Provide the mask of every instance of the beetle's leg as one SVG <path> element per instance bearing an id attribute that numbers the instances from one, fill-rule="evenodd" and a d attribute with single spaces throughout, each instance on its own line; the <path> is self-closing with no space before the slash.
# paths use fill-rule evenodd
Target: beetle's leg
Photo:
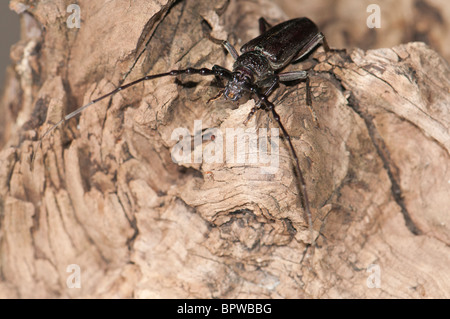
<path id="1" fill-rule="evenodd" d="M 320 32 L 314 36 L 298 53 L 292 60 L 292 62 L 296 62 L 310 52 L 317 46 L 321 44 L 322 44 L 323 47 L 325 52 L 346 52 L 346 50 L 344 49 L 334 49 L 330 48 L 324 35 L 322 32 Z"/>
<path id="2" fill-rule="evenodd" d="M 207 104 L 211 103 L 211 102 L 216 100 L 220 98 L 223 94 L 224 93 L 224 89 L 221 89 L 216 96 L 215 96 L 211 98 L 207 101 Z"/>
<path id="3" fill-rule="evenodd" d="M 281 82 L 285 82 L 297 80 L 304 80 L 306 83 L 306 101 L 307 105 L 311 106 L 312 104 L 311 94 L 309 76 L 307 72 L 305 71 L 291 71 L 293 72 L 289 72 L 278 74 L 279 78 Z"/>
<path id="4" fill-rule="evenodd" d="M 310 52 L 317 46 L 320 44 L 322 44 L 326 52 L 330 51 L 330 49 L 324 36 L 323 33 L 319 32 L 307 43 L 306 43 L 292 60 L 292 62 L 294 62 L 300 59 Z"/>
<path id="5" fill-rule="evenodd" d="M 279 77 L 281 82 L 284 82 L 298 80 L 306 80 L 308 77 L 308 73 L 305 71 L 293 71 L 291 72 L 287 72 L 278 74 Z"/>
<path id="6" fill-rule="evenodd" d="M 316 123 L 317 127 L 320 127 L 317 116 L 313 108 L 312 107 L 312 100 L 310 82 L 309 76 L 307 72 L 305 71 L 291 71 L 293 72 L 289 72 L 278 74 L 279 77 L 281 82 L 291 81 L 296 80 L 304 80 L 306 84 L 306 102 L 307 106 L 310 111 L 314 121 Z"/>
<path id="7" fill-rule="evenodd" d="M 307 106 L 310 111 L 314 121 L 318 127 L 320 127 L 317 116 L 312 106 L 312 102 L 310 82 L 308 73 L 305 71 L 292 71 L 278 74 L 268 78 L 258 83 L 257 87 L 268 87 L 268 89 L 264 92 L 264 96 L 268 97 L 272 92 L 279 82 L 285 82 L 297 80 L 304 80 L 306 84 L 306 102 Z M 260 107 L 261 101 L 257 101 L 255 107 L 252 108 L 246 119 L 243 123 L 246 124 L 256 112 Z"/>
<path id="8" fill-rule="evenodd" d="M 257 87 L 267 87 L 266 92 L 265 90 L 264 94 L 266 97 L 270 96 L 270 95 L 279 83 L 281 80 L 278 74 L 276 74 L 258 83 Z"/>
<path id="9" fill-rule="evenodd" d="M 265 19 L 266 18 L 260 17 L 259 20 L 259 26 L 260 34 L 264 33 L 272 27 Z"/>
<path id="10" fill-rule="evenodd" d="M 333 51 L 335 50 L 330 49 L 330 48 L 324 35 L 322 35 L 324 34 L 320 32 L 320 34 L 322 37 L 322 44 L 324 48 L 325 52 Z"/>
<path id="11" fill-rule="evenodd" d="M 310 80 L 308 76 L 305 81 L 306 85 L 306 103 L 308 108 L 315 123 L 317 128 L 320 128 L 320 124 L 319 122 L 316 114 L 315 111 L 312 106 L 312 100 L 311 93 Z"/>
<path id="12" fill-rule="evenodd" d="M 220 81 L 224 78 L 228 80 L 230 80 L 232 76 L 230 71 L 227 69 L 218 65 L 214 65 L 212 68 L 212 70 L 215 74 L 216 79 L 220 80 Z M 221 89 L 215 97 L 211 98 L 207 101 L 207 104 L 218 99 L 223 95 L 224 91 L 224 89 Z"/>
<path id="13" fill-rule="evenodd" d="M 268 88 L 264 94 L 267 98 L 279 82 L 284 82 L 298 80 L 304 80 L 306 84 L 306 103 L 309 110 L 317 127 L 320 127 L 318 119 L 316 114 L 312 106 L 312 100 L 311 93 L 310 80 L 307 71 L 293 71 L 291 72 L 281 73 L 276 76 L 276 81 L 274 81 L 272 85 Z M 253 107 L 244 123 L 245 125 L 255 113 L 260 106 L 261 101 L 258 101 L 255 107 Z"/>
<path id="14" fill-rule="evenodd" d="M 338 49 L 330 48 L 325 37 L 321 32 L 320 34 L 322 37 L 322 44 L 324 48 L 325 52 L 346 52 L 346 49 Z"/>
<path id="15" fill-rule="evenodd" d="M 259 82 L 256 86 L 259 87 L 267 87 L 266 91 L 264 92 L 264 96 L 268 97 L 279 83 L 280 82 L 280 78 L 278 74 L 275 74 Z M 258 100 L 253 108 L 252 108 L 243 124 L 246 125 L 251 118 L 256 112 L 260 107 L 262 101 Z"/>

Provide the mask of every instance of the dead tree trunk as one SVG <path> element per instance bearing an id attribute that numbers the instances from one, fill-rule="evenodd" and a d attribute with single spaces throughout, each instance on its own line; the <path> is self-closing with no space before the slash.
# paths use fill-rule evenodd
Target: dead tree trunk
<path id="1" fill-rule="evenodd" d="M 310 256 L 308 226 L 298 199 L 291 158 L 284 142 L 280 143 L 278 168 L 270 174 L 262 173 L 260 163 L 206 162 L 175 163 L 172 158 L 178 142 L 172 135 L 178 127 L 195 141 L 202 129 L 213 128 L 225 134 L 230 129 L 277 128 L 263 110 L 244 127 L 243 122 L 254 102 L 238 105 L 219 99 L 207 102 L 220 91 L 215 80 L 204 77 L 164 78 L 140 84 L 88 108 L 78 118 L 70 120 L 37 145 L 38 138 L 62 116 L 119 85 L 149 74 L 190 66 L 232 65 L 231 57 L 202 35 L 201 20 L 208 20 L 216 38 L 227 39 L 238 47 L 258 34 L 257 18 L 270 15 L 271 22 L 286 19 L 273 4 L 225 1 L 142 1 L 124 6 L 115 2 L 80 1 L 81 28 L 67 28 L 67 5 L 38 3 L 21 13 L 26 33 L 12 51 L 16 71 L 11 71 L 1 106 L 5 116 L 0 158 L 0 297 L 192 297 L 197 298 L 298 297 L 414 297 L 449 298 L 450 166 L 449 64 L 423 43 L 411 43 L 387 49 L 326 54 L 319 48 L 307 63 L 293 65 L 288 68 L 312 67 L 313 104 L 318 120 L 318 126 L 305 106 L 305 87 L 302 82 L 281 87 L 271 96 L 300 156 L 312 204 L 317 247 Z M 201 152 L 220 140 L 218 135 L 196 146 Z M 37 157 L 32 171 L 30 162 L 34 151 Z M 19 11 L 19 3 L 12 0 L 12 7 Z"/>

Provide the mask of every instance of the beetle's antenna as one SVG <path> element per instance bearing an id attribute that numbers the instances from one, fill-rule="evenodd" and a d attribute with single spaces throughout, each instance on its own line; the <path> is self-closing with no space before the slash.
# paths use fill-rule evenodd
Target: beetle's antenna
<path id="1" fill-rule="evenodd" d="M 301 200 L 303 205 L 306 217 L 310 231 L 311 235 L 311 246 L 314 250 L 315 244 L 315 238 L 313 230 L 313 226 L 312 217 L 305 179 L 302 171 L 299 164 L 299 159 L 297 155 L 290 136 L 282 123 L 278 114 L 275 109 L 275 105 L 268 100 L 266 96 L 258 92 L 257 87 L 252 86 L 248 88 L 252 93 L 256 95 L 258 99 L 260 104 L 267 108 L 272 114 L 274 118 L 281 130 L 285 138 L 288 142 L 289 148 L 292 154 L 295 163 L 294 167 L 296 171 L 299 183 L 299 188 Z M 254 114 L 256 110 L 252 109 L 251 113 Z"/>
<path id="2" fill-rule="evenodd" d="M 167 76 L 175 76 L 183 74 L 191 75 L 196 74 L 203 75 L 201 76 L 213 75 L 224 78 L 231 78 L 231 72 L 223 68 L 215 65 L 212 69 L 204 68 L 197 69 L 195 68 L 189 68 L 177 70 L 173 70 L 168 72 L 158 74 L 150 75 L 145 76 L 134 81 L 116 88 L 112 91 L 91 101 L 85 105 L 81 107 L 70 113 L 51 127 L 39 138 L 39 142 L 37 146 L 39 148 L 41 144 L 43 139 L 63 123 L 68 120 L 78 115 L 84 110 L 90 106 L 106 98 L 115 94 L 120 91 L 124 90 L 141 82 Z M 37 149 L 33 154 L 32 165 L 33 165 Z"/>

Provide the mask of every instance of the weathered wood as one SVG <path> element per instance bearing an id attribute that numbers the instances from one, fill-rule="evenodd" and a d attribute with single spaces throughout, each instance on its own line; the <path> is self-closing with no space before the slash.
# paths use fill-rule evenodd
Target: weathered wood
<path id="1" fill-rule="evenodd" d="M 258 34 L 257 17 L 270 15 L 272 22 L 286 18 L 274 4 L 218 1 L 201 2 L 137 1 L 124 7 L 114 2 L 79 1 L 83 20 L 80 30 L 65 28 L 66 6 L 38 4 L 22 17 L 35 32 L 28 32 L 13 50 L 14 63 L 23 67 L 11 76 L 1 104 L 11 121 L 3 136 L 4 144 L 0 154 L 0 297 L 177 297 L 230 298 L 369 297 L 448 298 L 450 289 L 449 254 L 450 197 L 449 64 L 426 45 L 417 42 L 373 51 L 354 50 L 325 54 L 321 48 L 313 54 L 314 60 L 288 67 L 312 66 L 313 105 L 320 126 L 316 125 L 305 103 L 304 83 L 283 86 L 270 97 L 277 101 L 277 109 L 292 137 L 306 177 L 314 215 L 314 228 L 319 246 L 312 256 L 307 248 L 310 235 L 297 194 L 289 152 L 281 141 L 278 171 L 263 175 L 259 163 L 174 163 L 171 156 L 177 141 L 171 139 L 175 128 L 186 128 L 193 135 L 196 120 L 202 120 L 202 128 L 235 129 L 277 127 L 262 110 L 245 127 L 242 123 L 253 105 L 253 99 L 238 106 L 220 99 L 207 103 L 220 90 L 211 78 L 193 77 L 165 78 L 137 86 L 94 105 L 47 137 L 38 150 L 36 139 L 63 115 L 122 84 L 144 75 L 176 68 L 220 65 L 231 67 L 232 58 L 202 35 L 201 20 L 206 19 L 213 28 L 213 36 L 241 45 Z M 75 264 L 81 268 L 81 288 L 69 288 L 67 266 Z M 374 272 L 380 271 L 380 288 L 371 288 Z M 204 148 L 219 142 L 219 136 L 200 145 Z M 33 171 L 30 164 L 33 150 L 37 151 Z"/>

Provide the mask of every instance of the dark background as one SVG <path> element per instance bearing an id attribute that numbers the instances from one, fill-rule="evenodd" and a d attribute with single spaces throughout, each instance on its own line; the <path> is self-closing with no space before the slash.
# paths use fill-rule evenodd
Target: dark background
<path id="1" fill-rule="evenodd" d="M 3 88 L 5 77 L 5 72 L 7 67 L 10 63 L 9 53 L 11 45 L 15 43 L 19 40 L 20 36 L 20 30 L 19 15 L 9 9 L 9 1 L 2 0 L 0 3 L 0 41 L 1 45 L 0 48 L 0 88 Z"/>

